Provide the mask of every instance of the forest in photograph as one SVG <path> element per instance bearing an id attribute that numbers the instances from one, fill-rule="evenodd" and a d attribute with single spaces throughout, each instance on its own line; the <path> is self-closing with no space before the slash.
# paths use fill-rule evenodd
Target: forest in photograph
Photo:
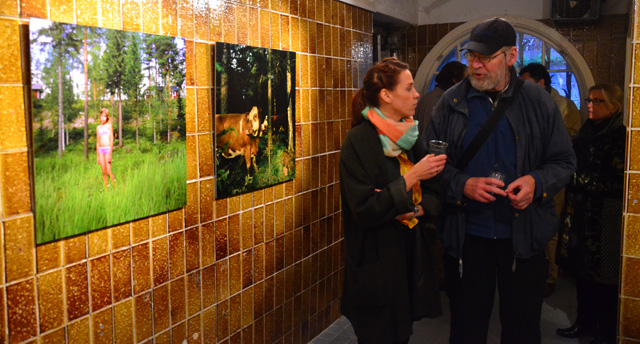
<path id="1" fill-rule="evenodd" d="M 186 202 L 185 44 L 182 38 L 146 34 L 67 24 L 32 18 L 29 25 L 30 38 L 32 99 L 32 135 L 34 156 L 36 239 L 39 244 L 183 207 Z"/>
<path id="2" fill-rule="evenodd" d="M 220 199 L 253 191 L 294 179 L 295 172 L 295 53 L 286 51 L 223 43 L 215 43 L 216 101 L 215 131 L 216 135 L 216 198 Z"/>

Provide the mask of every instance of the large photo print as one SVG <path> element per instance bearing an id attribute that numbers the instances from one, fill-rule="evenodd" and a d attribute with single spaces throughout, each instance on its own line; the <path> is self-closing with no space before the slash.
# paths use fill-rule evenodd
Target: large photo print
<path id="1" fill-rule="evenodd" d="M 294 179 L 295 172 L 295 53 L 286 51 L 223 43 L 216 43 L 215 49 L 216 61 L 216 112 L 215 121 L 216 145 L 217 199 L 224 198 L 253 191 Z"/>
<path id="2" fill-rule="evenodd" d="M 39 244 L 126 222 L 183 207 L 186 203 L 185 46 L 184 39 L 61 23 L 32 18 L 30 22 L 32 96 L 36 239 Z"/>

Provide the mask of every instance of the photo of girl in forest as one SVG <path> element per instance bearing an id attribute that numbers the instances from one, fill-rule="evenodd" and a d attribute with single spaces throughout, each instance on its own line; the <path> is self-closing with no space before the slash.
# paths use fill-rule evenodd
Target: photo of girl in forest
<path id="1" fill-rule="evenodd" d="M 33 181 L 34 197 L 33 207 L 37 245 L 117 225 L 182 208 L 186 205 L 187 156 L 186 149 L 186 46 L 183 38 L 60 23 L 31 17 L 29 21 L 32 119 L 31 124 L 34 176 Z"/>
<path id="2" fill-rule="evenodd" d="M 111 185 L 108 183 L 109 177 L 115 190 L 115 178 L 112 172 L 111 168 L 113 145 L 114 137 L 113 130 L 109 116 L 108 109 L 103 108 L 100 113 L 100 125 L 97 126 L 96 131 L 97 133 L 96 142 L 97 164 L 100 165 L 102 172 L 102 177 L 105 190 L 107 190 Z"/>

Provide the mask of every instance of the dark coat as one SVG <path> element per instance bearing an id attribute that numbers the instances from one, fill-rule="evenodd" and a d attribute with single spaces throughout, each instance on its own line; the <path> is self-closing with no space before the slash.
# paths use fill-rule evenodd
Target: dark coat
<path id="1" fill-rule="evenodd" d="M 618 113 L 611 118 L 597 124 L 590 120 L 586 121 L 573 140 L 573 145 L 578 161 L 576 171 L 566 190 L 562 225 L 560 229 L 558 251 L 556 258 L 559 265 L 581 279 L 590 275 L 599 283 L 618 284 L 620 253 L 624 179 L 625 144 L 626 130 L 622 121 L 622 114 Z"/>
<path id="2" fill-rule="evenodd" d="M 340 182 L 342 202 L 342 211 L 346 257 L 341 311 L 350 321 L 358 338 L 364 342 L 386 344 L 408 339 L 412 332 L 412 321 L 424 317 L 433 317 L 442 314 L 432 258 L 426 238 L 424 224 L 434 222 L 441 205 L 436 194 L 439 187 L 436 180 L 421 183 L 423 198 L 421 204 L 427 214 L 420 218 L 418 224 L 412 230 L 393 218 L 398 215 L 413 211 L 411 192 L 407 192 L 405 181 L 401 176 L 398 159 L 385 156 L 375 127 L 367 120 L 350 130 L 342 147 L 340 161 Z M 415 163 L 426 154 L 424 146 L 419 139 L 411 151 L 407 151 L 408 159 Z"/>
<path id="3" fill-rule="evenodd" d="M 518 258 L 527 258 L 545 250 L 547 244 L 557 231 L 558 217 L 553 196 L 560 191 L 569 180 L 574 170 L 576 158 L 571 147 L 571 140 L 564 126 L 563 119 L 555 102 L 545 90 L 531 82 L 525 82 L 511 105 L 506 111 L 505 116 L 515 134 L 516 148 L 516 172 L 518 177 L 528 174 L 536 174 L 540 183 L 535 187 L 540 193 L 527 208 L 521 211 L 515 210 L 512 225 L 514 255 Z M 467 96 L 472 86 L 468 78 L 447 90 L 434 109 L 432 117 L 427 128 L 426 140 L 439 140 L 448 142 L 447 155 L 447 162 L 441 174 L 444 187 L 446 188 L 444 209 L 438 227 L 438 233 L 447 253 L 453 257 L 462 259 L 462 250 L 466 230 L 465 209 L 468 200 L 463 192 L 465 184 L 471 175 L 455 167 L 463 153 L 462 140 L 466 132 L 469 121 Z M 512 80 L 503 97 L 512 97 L 515 84 Z M 515 72 L 511 72 L 511 80 L 517 79 Z"/>

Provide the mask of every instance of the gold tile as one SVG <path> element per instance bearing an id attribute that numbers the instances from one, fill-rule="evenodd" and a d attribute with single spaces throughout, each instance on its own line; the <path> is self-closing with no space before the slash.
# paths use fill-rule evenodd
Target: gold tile
<path id="1" fill-rule="evenodd" d="M 205 309 L 213 305 L 216 301 L 216 269 L 215 265 L 210 265 L 202 269 L 201 281 L 202 289 L 202 308 Z"/>
<path id="2" fill-rule="evenodd" d="M 235 333 L 241 329 L 242 313 L 242 303 L 241 294 L 239 293 L 232 296 L 229 300 L 229 330 L 231 334 Z"/>
<path id="3" fill-rule="evenodd" d="M 200 229 L 200 234 L 201 258 L 202 266 L 207 266 L 215 262 L 215 231 L 214 224 L 211 222 L 202 225 Z"/>
<path id="4" fill-rule="evenodd" d="M 228 215 L 228 199 L 220 199 L 215 201 L 215 218 L 218 219 L 220 218 Z"/>
<path id="5" fill-rule="evenodd" d="M 11 342 L 16 343 L 25 341 L 37 335 L 38 331 L 37 325 L 36 302 L 34 279 L 29 279 L 6 287 L 7 301 L 7 324 Z"/>
<path id="6" fill-rule="evenodd" d="M 185 40 L 185 53 L 186 75 L 186 86 L 195 86 L 195 66 L 196 59 L 195 55 L 196 51 L 195 48 L 195 41 Z"/>
<path id="7" fill-rule="evenodd" d="M 82 235 L 71 238 L 63 240 L 63 247 L 64 265 L 69 265 L 84 259 L 86 258 L 86 235 Z"/>
<path id="8" fill-rule="evenodd" d="M 200 222 L 203 223 L 211 221 L 214 219 L 214 188 L 212 179 L 208 179 L 200 182 Z"/>
<path id="9" fill-rule="evenodd" d="M 238 213 L 229 217 L 228 229 L 229 235 L 229 255 L 232 255 L 241 251 L 241 230 L 240 217 Z"/>
<path id="10" fill-rule="evenodd" d="M 115 343 L 133 343 L 134 339 L 133 312 L 133 303 L 132 299 L 130 299 L 125 301 L 114 306 L 114 316 L 115 338 Z"/>
<path id="11" fill-rule="evenodd" d="M 19 10 L 18 1 L 16 0 L 6 0 L 0 8 L 0 15 L 4 15 L 16 17 L 19 15 Z"/>
<path id="12" fill-rule="evenodd" d="M 156 336 L 153 341 L 154 344 L 171 344 L 171 339 L 172 341 L 171 335 L 171 331 L 167 330 L 167 331 Z"/>
<path id="13" fill-rule="evenodd" d="M 253 250 L 247 250 L 241 253 L 241 269 L 242 273 L 241 280 L 242 289 L 244 290 L 253 284 L 254 269 L 253 268 Z"/>
<path id="14" fill-rule="evenodd" d="M 109 237 L 110 237 L 109 233 L 109 229 L 103 229 L 105 230 L 100 230 L 89 233 L 87 237 L 88 241 L 89 253 L 89 257 L 94 257 L 109 252 Z"/>
<path id="15" fill-rule="evenodd" d="M 628 189 L 627 212 L 635 214 L 640 214 L 640 174 L 631 173 L 629 176 Z"/>
<path id="16" fill-rule="evenodd" d="M 146 0 L 142 2 L 143 31 L 143 32 L 153 34 L 160 34 L 160 0 Z"/>
<path id="17" fill-rule="evenodd" d="M 64 325 L 64 299 L 62 270 L 58 270 L 51 273 L 38 276 L 37 282 L 38 284 L 38 299 L 40 332 L 43 333 Z"/>
<path id="18" fill-rule="evenodd" d="M 209 11 L 210 19 L 209 23 L 210 27 L 209 28 L 210 40 L 214 42 L 218 42 L 222 41 L 223 16 L 223 12 L 224 8 L 223 2 L 211 2 L 209 5 Z"/>
<path id="19" fill-rule="evenodd" d="M 216 314 L 216 307 L 211 307 L 202 312 L 202 335 L 205 344 L 213 343 L 217 343 L 216 330 L 217 323 Z"/>
<path id="20" fill-rule="evenodd" d="M 179 32 L 180 36 L 189 39 L 193 39 L 195 34 L 194 11 L 193 0 L 186 0 L 184 1 L 178 1 L 178 6 L 179 28 Z"/>
<path id="21" fill-rule="evenodd" d="M 284 201 L 277 201 L 275 204 L 275 224 L 274 222 L 275 236 L 277 237 L 283 234 L 284 234 Z"/>
<path id="22" fill-rule="evenodd" d="M 230 313 L 229 304 L 229 300 L 225 299 L 224 301 L 220 302 L 217 306 L 217 313 L 216 317 L 217 321 L 217 338 L 225 338 L 229 336 L 229 319 Z"/>
<path id="23" fill-rule="evenodd" d="M 624 249 L 623 254 L 629 256 L 640 257 L 640 217 L 631 215 L 626 215 L 626 225 L 624 231 Z"/>
<path id="24" fill-rule="evenodd" d="M 179 324 L 172 327 L 171 331 L 172 343 L 184 343 L 186 340 L 187 335 L 186 322 L 183 322 Z"/>
<path id="25" fill-rule="evenodd" d="M 198 91 L 197 89 L 190 87 L 186 88 L 186 112 L 185 116 L 186 120 L 186 133 L 191 134 L 197 132 L 196 104 L 196 95 Z"/>
<path id="26" fill-rule="evenodd" d="M 230 3 L 224 2 L 223 15 L 222 21 L 223 25 L 222 30 L 222 41 L 228 43 L 237 43 L 236 32 L 236 24 L 235 5 Z"/>
<path id="27" fill-rule="evenodd" d="M 184 276 L 171 282 L 170 282 L 171 312 L 170 310 L 171 318 L 171 323 L 176 324 L 181 321 L 185 319 L 186 315 L 186 305 L 185 280 Z"/>
<path id="28" fill-rule="evenodd" d="M 91 304 L 91 309 L 93 313 L 112 304 L 111 277 L 110 256 L 106 255 L 89 261 L 90 274 Z"/>
<path id="29" fill-rule="evenodd" d="M 218 261 L 227 257 L 229 253 L 228 243 L 229 243 L 228 236 L 229 238 L 227 219 L 225 218 L 215 222 L 215 249 L 216 259 Z"/>
<path id="30" fill-rule="evenodd" d="M 196 39 L 200 40 L 209 41 L 209 12 L 208 1 L 202 0 L 193 0 L 193 5 L 195 20 L 195 33 Z"/>
<path id="31" fill-rule="evenodd" d="M 185 271 L 185 245 L 184 232 L 179 232 L 169 236 L 169 248 L 170 280 L 178 277 L 184 275 Z"/>
<path id="32" fill-rule="evenodd" d="M 200 234 L 199 227 L 195 227 L 185 231 L 185 240 L 186 268 L 187 273 L 194 271 L 200 267 Z"/>
<path id="33" fill-rule="evenodd" d="M 240 196 L 236 196 L 228 198 L 229 210 L 229 214 L 234 214 L 240 211 L 241 207 L 240 200 Z"/>
<path id="34" fill-rule="evenodd" d="M 0 136 L 0 150 L 19 149 L 26 148 L 26 137 L 24 113 L 25 113 L 23 93 L 23 88 L 20 86 L 0 86 L 0 116 L 4 119 L 0 123 L 0 129 L 4 134 Z M 0 61 L 0 80 L 5 79 L 15 79 L 15 82 L 21 82 L 21 78 L 18 73 L 17 77 L 9 75 L 20 69 L 19 61 L 15 64 L 11 63 L 11 67 L 3 65 L 9 61 L 3 57 Z M 0 19 L 0 30 L 8 25 L 4 25 L 6 21 Z M 7 44 L 7 42 L 1 42 L 0 47 Z M 11 59 L 11 56 L 6 57 Z"/>
<path id="35" fill-rule="evenodd" d="M 195 225 L 200 222 L 199 211 L 199 192 L 198 188 L 200 183 L 196 182 L 187 182 L 187 203 L 185 207 L 185 225 L 187 228 Z"/>
<path id="36" fill-rule="evenodd" d="M 241 254 L 236 254 L 229 257 L 229 290 L 231 295 L 234 295 L 242 290 L 242 259 Z"/>
<path id="37" fill-rule="evenodd" d="M 238 4 L 236 7 L 236 24 L 237 44 L 247 45 L 249 42 L 249 32 L 251 28 L 248 25 L 249 20 L 248 7 L 244 5 Z"/>
<path id="38" fill-rule="evenodd" d="M 61 328 L 55 331 L 41 336 L 40 339 L 40 344 L 51 344 L 66 343 L 65 330 L 64 328 Z"/>
<path id="39" fill-rule="evenodd" d="M 205 88 L 207 89 L 198 88 L 200 89 L 196 89 L 197 97 L 197 110 L 198 114 L 197 123 L 198 132 L 212 132 L 212 126 L 211 95 L 211 89 Z"/>
<path id="40" fill-rule="evenodd" d="M 67 328 L 68 340 L 69 344 L 85 344 L 90 342 L 90 317 L 87 317 L 70 324 L 69 324 Z"/>
<path id="41" fill-rule="evenodd" d="M 4 239 L 5 247 L 5 256 L 6 278 L 7 282 L 11 282 L 16 280 L 34 275 L 35 272 L 34 259 L 33 255 L 35 250 L 33 232 L 33 217 L 27 216 L 4 221 L 4 229 L 5 235 Z"/>
<path id="42" fill-rule="evenodd" d="M 621 330 L 620 334 L 624 337 L 635 338 L 640 338 L 640 300 L 630 299 L 626 298 L 622 298 L 622 302 L 620 318 L 620 326 Z"/>
<path id="43" fill-rule="evenodd" d="M 87 263 L 81 263 L 76 265 L 64 268 L 65 277 L 67 320 L 70 321 L 77 319 L 89 313 L 89 304 Z"/>
<path id="44" fill-rule="evenodd" d="M 20 1 L 21 7 L 21 15 L 25 17 L 47 18 L 47 5 L 46 0 L 31 0 L 27 1 Z"/>
<path id="45" fill-rule="evenodd" d="M 253 245 L 253 235 L 254 237 L 253 228 L 253 216 L 252 211 L 249 211 L 241 213 L 241 238 L 242 250 L 250 249 Z"/>
<path id="46" fill-rule="evenodd" d="M 260 31 L 260 47 L 270 48 L 270 15 L 268 11 L 264 10 L 259 10 Z"/>
<path id="47" fill-rule="evenodd" d="M 640 132 L 636 131 L 630 131 L 631 135 L 631 143 L 629 149 L 627 153 L 627 157 L 629 157 L 629 168 L 634 171 L 640 171 L 640 159 L 636 159 L 633 157 L 638 157 L 640 153 Z"/>
<path id="48" fill-rule="evenodd" d="M 248 7 L 248 19 L 247 23 L 248 27 L 248 44 L 252 46 L 260 46 L 260 30 L 254 29 L 259 27 L 260 23 L 259 10 L 254 7 Z"/>
<path id="49" fill-rule="evenodd" d="M 196 68 L 196 86 L 212 86 L 211 69 L 211 47 L 209 44 L 205 43 L 196 42 L 195 58 L 196 58 L 195 64 Z"/>
<path id="50" fill-rule="evenodd" d="M 97 5 L 100 3 L 90 0 L 76 0 L 76 8 L 77 24 L 82 25 L 95 25 L 98 21 L 98 9 Z"/>
<path id="51" fill-rule="evenodd" d="M 265 227 L 264 231 L 265 241 L 268 241 L 272 240 L 275 236 L 275 229 L 274 225 L 275 221 L 274 216 L 274 205 L 272 202 L 271 204 L 267 204 L 265 207 L 265 212 L 264 221 Z"/>
<path id="52" fill-rule="evenodd" d="M 254 317 L 254 311 L 253 307 L 254 303 L 254 293 L 253 288 L 248 288 L 242 292 L 242 305 L 241 309 L 242 309 L 241 319 L 243 328 L 251 325 L 253 321 Z"/>
<path id="53" fill-rule="evenodd" d="M 113 321 L 112 308 L 110 307 L 92 315 L 92 335 L 94 344 L 108 344 L 113 343 Z"/>
<path id="54" fill-rule="evenodd" d="M 212 134 L 208 133 L 209 134 L 204 134 L 198 135 L 199 164 L 199 172 L 201 178 L 213 176 L 213 151 Z"/>
<path id="55" fill-rule="evenodd" d="M 310 90 L 305 88 L 300 91 L 300 111 L 301 122 L 310 122 L 310 112 L 309 108 L 310 96 Z M 304 58 L 301 55 L 297 64 L 301 70 L 300 74 L 307 71 L 307 66 L 306 62 L 308 59 L 305 55 Z M 308 75 L 304 75 L 301 77 L 308 79 Z M 305 67 L 301 67 L 303 62 Z M 301 139 L 304 137 L 300 138 Z M 301 140 L 296 140 L 299 141 Z"/>
<path id="56" fill-rule="evenodd" d="M 290 31 L 291 51 L 299 51 L 300 49 L 300 32 L 299 28 L 300 26 L 300 22 L 299 18 L 293 16 L 291 17 L 290 18 Z M 297 82 L 299 82 L 298 79 Z"/>
<path id="57" fill-rule="evenodd" d="M 31 196 L 28 167 L 29 166 L 26 152 L 20 152 L 16 153 L 4 153 L 0 154 L 0 192 L 2 196 L 2 216 L 7 217 L 31 211 Z"/>
<path id="58" fill-rule="evenodd" d="M 139 295 L 134 298 L 135 327 L 135 342 L 138 343 L 152 336 L 153 332 L 152 323 L 153 325 L 152 296 L 152 291 L 148 291 Z"/>
<path id="59" fill-rule="evenodd" d="M 635 54 L 635 58 L 633 59 L 635 66 L 635 70 L 639 70 L 640 66 L 640 44 L 636 43 L 634 44 Z M 639 84 L 640 82 L 640 73 L 634 73 L 633 77 L 634 79 L 633 83 L 635 84 Z"/>
<path id="60" fill-rule="evenodd" d="M 195 272 L 187 275 L 187 315 L 191 316 L 197 313 L 201 310 L 201 294 L 202 290 L 200 270 Z"/>
<path id="61" fill-rule="evenodd" d="M 264 240 L 264 206 L 261 206 L 254 209 L 253 214 L 253 238 L 254 244 L 261 244 Z"/>
<path id="62" fill-rule="evenodd" d="M 127 222 L 127 224 L 120 225 L 115 227 L 112 227 L 110 231 L 111 237 L 111 250 L 116 250 L 123 247 L 130 245 L 130 239 L 131 235 L 130 230 L 130 226 Z"/>
<path id="63" fill-rule="evenodd" d="M 173 232 L 184 228 L 184 224 L 183 222 L 184 218 L 182 209 L 179 209 L 168 213 L 168 224 L 169 232 Z"/>
<path id="64" fill-rule="evenodd" d="M 187 180 L 196 180 L 199 176 L 198 165 L 198 156 L 197 151 L 198 147 L 197 136 L 195 135 L 187 135 L 186 140 L 187 164 Z"/>
<path id="65" fill-rule="evenodd" d="M 187 335 L 188 343 L 202 343 L 202 339 L 207 340 L 206 338 L 202 337 L 202 329 L 201 325 L 202 319 L 200 313 L 190 318 L 187 323 L 188 331 Z"/>
<path id="66" fill-rule="evenodd" d="M 165 284 L 153 290 L 153 305 L 154 307 L 152 311 L 154 320 L 154 332 L 157 333 L 161 332 L 170 327 L 170 303 L 169 284 Z"/>
<path id="67" fill-rule="evenodd" d="M 172 36 L 178 36 L 178 23 L 177 0 L 162 0 L 162 16 L 161 20 L 162 28 L 162 34 Z"/>
<path id="68" fill-rule="evenodd" d="M 149 238 L 149 220 L 150 219 L 146 218 L 141 220 L 135 221 L 131 223 L 131 244 L 137 244 L 141 242 L 147 241 Z"/>
<path id="69" fill-rule="evenodd" d="M 134 294 L 138 294 L 151 288 L 150 254 L 149 243 L 145 243 L 132 248 L 132 264 L 133 282 Z"/>
<path id="70" fill-rule="evenodd" d="M 140 32 L 142 27 L 141 14 L 141 2 L 136 0 L 122 0 L 123 28 L 124 30 Z"/>
<path id="71" fill-rule="evenodd" d="M 101 23 L 98 25 L 101 27 L 113 29 L 121 29 L 120 4 L 120 0 L 101 0 L 100 4 L 102 16 L 100 17 Z M 95 25 L 95 23 L 92 24 Z"/>
<path id="72" fill-rule="evenodd" d="M 131 249 L 129 248 L 124 250 L 119 251 L 112 254 L 112 265 L 113 301 L 116 303 L 132 296 L 131 275 L 132 268 L 131 255 Z"/>
<path id="73" fill-rule="evenodd" d="M 263 280 L 265 276 L 264 261 L 265 245 L 261 243 L 260 245 L 256 245 L 253 251 L 253 270 L 254 268 L 253 275 L 254 283 L 256 283 Z"/>
<path id="74" fill-rule="evenodd" d="M 313 88 L 318 87 L 318 66 L 317 57 L 311 54 L 309 57 L 308 75 L 309 79 L 309 86 Z M 317 90 L 312 88 L 310 97 L 311 115 L 311 121 L 318 121 L 317 112 Z"/>
<path id="75" fill-rule="evenodd" d="M 217 262 L 215 266 L 216 267 L 216 271 L 215 275 L 216 279 L 216 298 L 219 302 L 228 298 L 230 294 L 229 293 L 229 259 L 225 259 Z"/>
<path id="76" fill-rule="evenodd" d="M 640 258 L 623 257 L 622 276 L 622 296 L 640 298 L 640 288 L 637 287 L 640 286 Z"/>
<path id="77" fill-rule="evenodd" d="M 163 237 L 152 242 L 153 275 L 154 286 L 161 285 L 169 280 L 169 272 L 168 253 L 167 238 Z"/>
<path id="78" fill-rule="evenodd" d="M 280 15 L 275 12 L 270 12 L 270 47 L 273 49 L 281 49 L 280 29 Z"/>

